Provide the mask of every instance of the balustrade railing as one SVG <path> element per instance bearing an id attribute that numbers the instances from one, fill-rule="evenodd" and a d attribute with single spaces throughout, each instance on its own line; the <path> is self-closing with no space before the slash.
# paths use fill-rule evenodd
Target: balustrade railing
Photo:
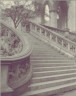
<path id="1" fill-rule="evenodd" d="M 42 38 L 43 38 L 51 43 L 52 43 L 56 44 L 54 45 L 60 48 L 60 50 L 63 50 L 68 53 L 72 55 L 72 56 L 76 56 L 76 43 L 70 40 L 59 34 L 55 32 L 54 33 L 54 29 L 52 30 L 48 29 L 43 26 L 33 23 L 35 22 L 30 22 L 30 28 L 31 32 L 35 32 L 33 33 L 41 37 Z M 55 29 L 55 31 L 56 31 L 56 30 Z M 57 29 L 57 31 L 58 31 L 58 30 Z M 59 30 L 59 32 L 60 32 L 60 31 Z"/>
<path id="2" fill-rule="evenodd" d="M 1 43 L 1 48 L 0 50 L 1 54 L 0 52 L 1 58 L 1 68 L 2 66 L 1 74 L 2 74 L 1 76 L 2 80 L 1 78 L 2 82 L 1 80 L 3 90 L 4 92 L 5 87 L 3 87 L 5 83 L 6 88 L 8 84 L 11 88 L 15 89 L 13 88 L 17 88 L 21 86 L 29 81 L 32 75 L 32 70 L 30 62 L 30 55 L 32 51 L 32 48 L 30 43 L 27 37 L 28 36 L 23 36 L 21 32 L 19 32 L 13 29 L 6 24 L 4 22 L 0 21 L 0 41 L 4 43 Z M 7 66 L 6 68 L 5 70 L 5 66 Z M 4 80 L 2 79 L 6 79 L 6 81 Z"/>

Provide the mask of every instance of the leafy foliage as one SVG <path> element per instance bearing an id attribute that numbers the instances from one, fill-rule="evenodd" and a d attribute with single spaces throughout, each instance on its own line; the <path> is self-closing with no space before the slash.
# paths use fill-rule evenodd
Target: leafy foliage
<path id="1" fill-rule="evenodd" d="M 19 22 L 20 24 L 22 20 L 24 20 L 34 17 L 34 12 L 33 11 L 26 8 L 22 5 L 18 5 L 16 6 L 11 6 L 11 8 L 7 8 L 5 9 L 5 13 L 6 17 L 10 17 L 13 21 L 15 28 L 17 28 L 19 24 Z"/>

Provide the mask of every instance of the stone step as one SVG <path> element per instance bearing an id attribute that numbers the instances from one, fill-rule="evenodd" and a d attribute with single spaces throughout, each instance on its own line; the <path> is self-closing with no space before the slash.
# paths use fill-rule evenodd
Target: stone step
<path id="1" fill-rule="evenodd" d="M 69 66 L 60 66 L 56 67 L 58 66 L 50 67 L 39 67 L 33 68 L 33 72 L 38 72 L 45 71 L 49 71 L 52 70 L 50 71 L 55 70 L 60 70 L 64 69 L 62 70 L 67 69 L 76 69 L 76 65 L 72 66 L 73 65 Z"/>
<path id="2" fill-rule="evenodd" d="M 46 52 L 47 50 L 52 52 L 53 51 L 55 50 L 51 49 L 53 50 L 50 50 L 51 48 L 46 47 L 48 48 L 44 47 L 39 47 L 40 45 L 36 47 L 34 45 L 33 48 L 33 52 L 36 51 L 42 52 Z M 57 51 L 55 49 L 56 53 Z"/>
<path id="3" fill-rule="evenodd" d="M 57 53 L 49 53 L 45 54 L 41 53 L 34 53 L 30 56 L 42 57 L 44 56 L 49 57 L 54 57 L 52 56 L 58 57 L 56 56 L 60 57 L 58 56 L 62 57 L 60 56 L 64 57 L 65 56 Z"/>
<path id="4" fill-rule="evenodd" d="M 33 52 L 38 52 L 42 53 L 40 52 L 47 53 L 54 52 L 59 53 L 61 52 L 56 50 L 49 48 L 51 49 L 45 48 L 40 48 L 36 49 L 38 48 L 35 49 L 34 47 Z"/>
<path id="5" fill-rule="evenodd" d="M 37 72 L 33 72 L 33 76 L 36 77 L 48 76 L 53 75 L 60 74 L 71 73 L 75 73 L 76 71 L 76 69 L 71 69 L 67 70 L 62 70 L 50 71 Z"/>
<path id="6" fill-rule="evenodd" d="M 58 60 L 53 59 L 55 60 L 50 60 L 44 59 L 46 60 L 31 60 L 31 63 L 73 63 L 75 61 L 71 60 L 60 60 L 62 59 Z"/>
<path id="7" fill-rule="evenodd" d="M 32 57 L 31 55 L 30 59 L 33 60 L 74 60 L 72 58 L 60 57 L 44 57 L 46 56 L 42 57 L 37 56 L 39 57 L 34 56 Z"/>
<path id="8" fill-rule="evenodd" d="M 76 82 L 76 77 L 71 77 L 73 78 L 68 78 L 57 80 L 50 81 L 46 82 L 34 83 L 28 86 L 30 89 L 31 87 L 31 91 L 35 90 L 48 88 L 53 87 L 60 85 L 71 83 L 74 82 L 72 83 Z"/>
<path id="9" fill-rule="evenodd" d="M 53 56 L 49 55 L 38 55 L 40 54 L 32 55 L 33 54 L 30 55 L 32 59 L 32 57 L 35 58 L 33 57 L 40 58 L 50 58 L 48 57 L 53 58 L 69 58 L 62 55 L 57 56 L 55 55 L 51 55 Z"/>
<path id="10" fill-rule="evenodd" d="M 40 89 L 28 92 L 27 92 L 20 96 L 43 96 L 54 95 L 59 93 L 68 91 L 72 90 L 76 88 L 76 82 L 72 83 L 70 83 L 66 84 L 53 87 Z"/>
<path id="11" fill-rule="evenodd" d="M 46 53 L 40 52 L 33 52 L 32 55 L 35 54 L 43 55 L 41 54 L 46 55 L 51 55 L 53 54 L 58 55 L 62 55 L 55 52 L 44 52 Z"/>
<path id="12" fill-rule="evenodd" d="M 59 54 L 60 55 L 48 54 L 38 54 L 34 53 L 32 56 L 32 54 L 29 56 L 34 57 L 36 57 L 37 59 L 38 56 L 43 58 L 44 57 L 48 58 L 49 56 L 53 58 L 54 57 L 57 58 L 55 57 L 66 58 L 73 59 L 75 58 L 70 58 L 67 56 Z M 55 56 L 53 56 L 53 55 L 54 55 Z"/>
<path id="13" fill-rule="evenodd" d="M 39 51 L 39 52 L 52 52 L 52 51 L 59 52 L 59 51 L 57 51 L 58 50 L 50 47 L 50 48 L 49 47 L 39 47 L 40 45 L 39 46 L 33 46 L 33 53 L 34 51 Z M 41 45 L 42 46 L 42 45 Z"/>
<path id="14" fill-rule="evenodd" d="M 42 48 L 42 51 L 38 50 L 34 50 L 31 52 L 36 53 L 41 53 L 45 54 L 50 53 L 54 53 L 63 54 L 58 51 L 50 50 L 52 51 L 46 51 L 49 49 L 43 50 Z"/>
<path id="15" fill-rule="evenodd" d="M 48 49 L 47 51 L 53 51 L 51 50 L 55 51 L 54 50 L 57 52 L 59 51 L 55 48 L 50 46 L 45 45 L 47 46 L 42 45 L 44 44 L 40 44 L 37 46 L 38 45 L 33 45 L 34 50 L 46 51 L 45 50 Z M 40 50 L 41 49 L 43 50 Z"/>
<path id="16" fill-rule="evenodd" d="M 42 49 L 44 50 L 45 49 L 52 49 L 53 51 L 53 48 L 51 47 L 49 47 L 45 45 L 41 44 L 36 44 L 32 46 L 34 47 L 32 48 L 35 48 L 35 50 L 39 49 L 37 50 Z M 55 48 L 54 47 L 54 49 L 55 49 Z"/>
<path id="17" fill-rule="evenodd" d="M 45 53 L 54 53 L 52 52 L 62 54 L 60 51 L 54 50 L 52 48 L 52 51 L 50 47 L 50 49 L 46 48 L 47 49 L 43 48 L 37 48 L 39 49 L 35 48 L 37 49 L 34 48 L 32 52 L 36 53 L 34 52 Z"/>
<path id="18" fill-rule="evenodd" d="M 64 62 L 57 63 L 51 62 L 53 63 L 47 63 L 43 62 L 45 63 L 41 63 L 35 62 L 37 63 L 33 62 L 32 63 L 33 68 L 40 67 L 50 67 L 59 66 L 57 67 L 62 66 L 67 66 L 76 65 L 76 64 L 72 63 L 67 63 L 69 62 L 65 63 L 67 62 L 63 63 Z"/>
<path id="19" fill-rule="evenodd" d="M 43 50 L 42 48 L 42 51 L 38 50 L 34 50 L 34 48 L 32 52 L 35 53 L 41 53 L 45 54 L 50 53 L 54 53 L 63 54 L 61 53 L 59 52 L 61 51 L 56 51 L 52 50 L 48 51 L 46 51 L 50 49 Z"/>
<path id="20" fill-rule="evenodd" d="M 60 54 L 37 54 L 35 53 L 30 56 L 34 56 L 39 57 L 37 56 L 41 57 L 39 56 L 44 57 L 42 56 L 50 57 L 55 56 L 55 57 L 59 56 L 57 57 L 61 56 L 59 57 L 63 56 L 62 57 L 64 56 Z"/>
<path id="21" fill-rule="evenodd" d="M 60 74 L 52 75 L 48 76 L 36 77 L 33 76 L 32 81 L 30 82 L 35 83 L 46 82 L 56 80 L 63 79 L 67 78 L 76 77 L 76 73 L 63 73 L 65 74 Z"/>

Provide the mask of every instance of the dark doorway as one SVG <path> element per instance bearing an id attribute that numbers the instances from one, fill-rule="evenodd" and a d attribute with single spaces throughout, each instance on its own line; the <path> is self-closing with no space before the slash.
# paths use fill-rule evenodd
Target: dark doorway
<path id="1" fill-rule="evenodd" d="M 59 29 L 63 29 L 67 28 L 68 15 L 68 6 L 66 1 L 59 1 L 58 4 L 58 12 L 59 18 L 57 23 L 59 24 L 57 24 Z"/>

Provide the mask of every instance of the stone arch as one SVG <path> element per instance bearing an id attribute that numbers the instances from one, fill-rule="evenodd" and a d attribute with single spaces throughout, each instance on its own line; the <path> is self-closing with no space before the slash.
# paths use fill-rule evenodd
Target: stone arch
<path id="1" fill-rule="evenodd" d="M 68 16 L 68 2 L 66 1 L 59 1 L 47 0 L 43 0 L 42 4 L 42 8 L 41 19 L 41 23 L 42 25 L 46 25 L 57 28 L 63 29 L 67 28 Z M 46 4 L 48 6 L 49 10 L 48 11 L 48 15 L 49 19 L 47 22 L 45 19 L 45 10 Z"/>
<path id="2" fill-rule="evenodd" d="M 52 27 L 55 27 L 55 28 L 66 29 L 68 24 L 67 24 L 68 23 L 68 1 L 53 1 L 53 0 L 50 1 L 50 0 L 45 0 L 45 1 L 43 5 L 44 6 L 44 10 L 45 10 L 45 6 L 48 5 L 49 8 L 49 18 L 51 19 L 48 21 L 48 23 L 45 22 L 43 24 L 47 25 Z M 44 13 L 44 17 L 45 17 L 45 13 Z M 44 20 L 44 21 L 46 21 Z M 44 11 L 45 12 L 45 11 Z"/>

